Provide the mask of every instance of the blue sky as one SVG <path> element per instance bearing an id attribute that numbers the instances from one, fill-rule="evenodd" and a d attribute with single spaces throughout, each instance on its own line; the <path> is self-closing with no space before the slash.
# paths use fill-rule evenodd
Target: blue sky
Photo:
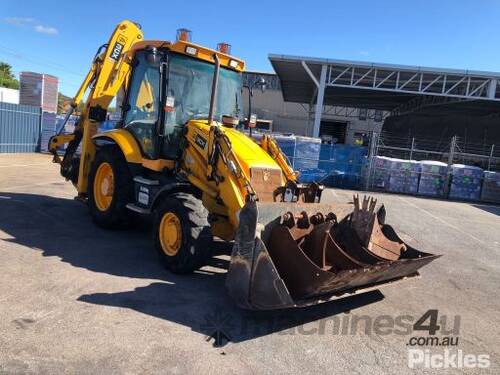
<path id="1" fill-rule="evenodd" d="M 141 23 L 146 39 L 174 39 L 177 27 L 191 28 L 195 43 L 212 46 L 223 40 L 232 44 L 233 54 L 246 60 L 249 70 L 272 71 L 267 58 L 268 53 L 272 53 L 464 69 L 500 71 L 500 1 L 486 0 L 467 1 L 463 0 L 335 1 L 250 1 L 246 2 L 209 0 L 203 1 L 118 1 L 92 0 L 67 2 L 46 0 L 2 0 L 0 6 L 0 59 L 13 65 L 15 72 L 29 70 L 57 75 L 61 81 L 60 91 L 67 95 L 73 95 L 87 70 L 97 47 L 106 41 L 115 25 L 122 19 L 128 19 Z"/>

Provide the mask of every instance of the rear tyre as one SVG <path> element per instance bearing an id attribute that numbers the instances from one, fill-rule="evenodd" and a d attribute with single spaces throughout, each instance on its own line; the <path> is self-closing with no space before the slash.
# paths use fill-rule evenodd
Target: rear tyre
<path id="1" fill-rule="evenodd" d="M 161 202 L 154 215 L 154 242 L 161 261 L 166 268 L 175 273 L 190 273 L 206 264 L 211 255 L 211 249 L 213 238 L 207 218 L 208 213 L 200 200 L 187 193 L 173 193 Z"/>
<path id="2" fill-rule="evenodd" d="M 133 213 L 125 207 L 126 205 L 134 200 L 134 188 L 132 176 L 120 149 L 116 147 L 105 147 L 98 150 L 89 175 L 88 186 L 88 204 L 90 213 L 93 220 L 100 227 L 108 229 L 117 229 L 129 227 L 132 222 L 133 217 Z"/>

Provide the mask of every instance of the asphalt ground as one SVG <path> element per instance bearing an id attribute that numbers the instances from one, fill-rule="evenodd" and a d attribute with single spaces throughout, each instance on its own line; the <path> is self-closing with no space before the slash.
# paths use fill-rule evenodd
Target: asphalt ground
<path id="1" fill-rule="evenodd" d="M 195 274 L 182 276 L 172 274 L 162 268 L 152 247 L 150 226 L 146 220 L 135 229 L 126 231 L 105 231 L 93 225 L 84 205 L 74 200 L 75 189 L 58 174 L 58 167 L 51 163 L 48 154 L 1 154 L 0 160 L 0 373 L 104 373 L 347 373 L 392 374 L 457 373 L 458 368 L 431 369 L 417 362 L 414 369 L 409 368 L 409 356 L 445 354 L 489 356 L 490 367 L 462 369 L 467 373 L 500 373 L 500 207 L 493 205 L 435 200 L 400 195 L 374 194 L 387 208 L 387 219 L 409 244 L 423 251 L 444 255 L 421 270 L 421 277 L 389 286 L 380 290 L 305 309 L 255 313 L 239 310 L 226 294 L 224 287 L 228 246 L 222 243 L 212 244 L 217 254 L 208 265 Z M 411 337 L 429 337 L 428 332 L 397 329 L 404 322 L 414 324 L 427 310 L 437 310 L 439 330 L 434 337 L 459 337 L 457 346 L 409 346 Z M 350 202 L 353 191 L 337 190 L 325 191 L 324 200 L 339 203 Z M 443 362 L 422 359 L 435 367 Z"/>

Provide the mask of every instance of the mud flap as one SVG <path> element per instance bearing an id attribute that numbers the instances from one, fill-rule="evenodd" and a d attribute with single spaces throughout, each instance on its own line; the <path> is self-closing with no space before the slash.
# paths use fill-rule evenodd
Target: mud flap
<path id="1" fill-rule="evenodd" d="M 311 305 L 378 288 L 383 285 L 419 275 L 417 270 L 439 256 L 418 251 L 402 241 L 391 227 L 383 223 L 385 214 L 382 208 L 375 214 L 372 200 L 360 208 L 355 196 L 355 208 L 349 214 L 347 207 L 337 207 L 337 212 L 333 213 L 331 204 L 311 203 L 281 203 L 261 204 L 249 201 L 242 209 L 239 217 L 240 225 L 237 231 L 231 257 L 231 261 L 226 280 L 226 289 L 237 305 L 242 308 L 256 310 L 278 309 Z M 345 218 L 337 223 L 336 216 Z"/>

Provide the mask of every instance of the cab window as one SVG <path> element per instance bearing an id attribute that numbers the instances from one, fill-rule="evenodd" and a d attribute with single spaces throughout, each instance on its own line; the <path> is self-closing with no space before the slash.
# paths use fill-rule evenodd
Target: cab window
<path id="1" fill-rule="evenodd" d="M 197 119 L 208 119 L 214 70 L 214 64 L 192 58 L 192 57 L 175 54 L 171 54 L 169 60 L 169 75 L 165 111 L 165 120 L 163 126 L 164 141 L 163 146 L 163 155 L 167 158 L 176 159 L 180 150 L 179 146 L 183 137 L 185 124 L 190 120 Z M 239 118 L 241 98 L 241 73 L 236 72 L 222 67 L 220 71 L 218 93 L 214 115 L 215 120 L 220 120 L 222 115 L 228 115 Z"/>
<path id="2" fill-rule="evenodd" d="M 159 97 L 159 89 L 160 77 L 159 66 L 148 62 L 144 52 L 138 52 L 136 56 L 137 63 L 134 69 L 128 91 L 127 110 L 124 116 L 124 127 L 132 133 L 139 143 L 145 156 L 152 158 L 154 157 L 155 139 L 155 128 L 159 115 L 159 106 L 160 102 Z"/>

